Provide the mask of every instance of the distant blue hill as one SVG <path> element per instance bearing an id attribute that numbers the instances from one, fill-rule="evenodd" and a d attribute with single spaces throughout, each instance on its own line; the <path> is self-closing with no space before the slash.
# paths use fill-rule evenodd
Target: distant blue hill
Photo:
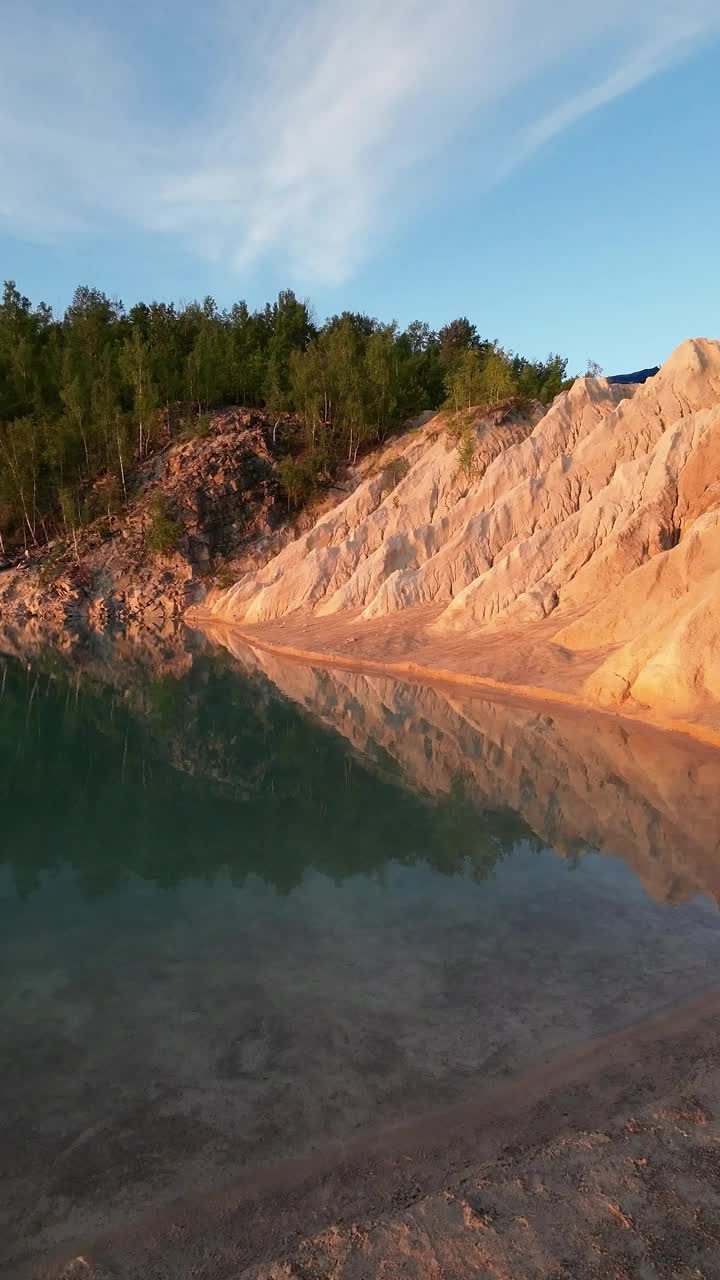
<path id="1" fill-rule="evenodd" d="M 608 382 L 614 384 L 638 384 L 643 383 L 659 372 L 659 365 L 651 368 L 647 368 L 633 373 L 611 376 L 607 378 Z"/>

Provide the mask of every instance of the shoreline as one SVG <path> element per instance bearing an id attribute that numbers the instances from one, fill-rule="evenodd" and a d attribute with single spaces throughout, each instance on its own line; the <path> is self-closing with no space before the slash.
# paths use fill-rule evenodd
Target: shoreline
<path id="1" fill-rule="evenodd" d="M 239 1279 L 284 1276 L 275 1266 L 317 1241 L 333 1245 L 344 1232 L 355 1242 L 363 1233 L 383 1227 L 382 1251 L 391 1261 L 394 1247 L 386 1228 L 423 1205 L 435 1206 L 466 1197 L 473 1182 L 481 1189 L 510 1174 L 527 1184 L 539 1159 L 547 1161 L 547 1175 L 559 1157 L 561 1173 L 570 1150 L 586 1150 L 589 1175 L 598 1159 L 613 1156 L 618 1202 L 622 1202 L 627 1139 L 637 1133 L 650 1151 L 658 1129 L 647 1117 L 680 1115 L 679 1131 L 689 1149 L 703 1140 L 702 1130 L 688 1133 L 686 1091 L 701 1113 L 696 1091 L 702 1090 L 704 1105 L 717 1102 L 720 988 L 711 986 L 691 997 L 671 1004 L 607 1034 L 585 1039 L 479 1091 L 475 1098 L 300 1155 L 247 1168 L 229 1183 L 180 1195 L 98 1233 L 16 1261 L 7 1280 L 105 1280 L 109 1275 L 136 1280 L 171 1262 L 177 1278 L 215 1275 L 211 1258 L 233 1258 Z M 460 1241 L 469 1224 L 461 1220 L 432 1224 L 439 1237 Z M 663 1154 L 661 1150 L 638 1163 L 655 1165 Z M 304 1272 L 314 1280 L 327 1274 L 321 1270 Z"/>
<path id="2" fill-rule="evenodd" d="M 528 685 L 510 680 L 502 680 L 472 672 L 423 664 L 410 659 L 392 660 L 355 655 L 351 657 L 331 649 L 309 648 L 280 642 L 258 630 L 252 630 L 194 608 L 186 614 L 186 625 L 211 636 L 215 630 L 231 633 L 246 645 L 304 665 L 336 668 L 341 670 L 383 676 L 401 681 L 437 687 L 450 686 L 480 695 L 485 694 L 492 700 L 535 705 L 555 706 L 571 713 L 598 716 L 616 723 L 625 723 L 661 734 L 676 734 L 715 750 L 720 750 L 720 729 L 658 714 L 617 710 L 591 702 L 575 693 L 540 685 Z"/>

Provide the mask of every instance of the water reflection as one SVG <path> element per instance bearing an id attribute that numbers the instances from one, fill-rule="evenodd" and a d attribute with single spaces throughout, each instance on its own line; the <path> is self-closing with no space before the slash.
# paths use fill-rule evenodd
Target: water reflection
<path id="1" fill-rule="evenodd" d="M 333 670 L 314 670 L 246 646 L 226 630 L 214 634 L 215 641 L 228 647 L 244 670 L 264 673 L 279 690 L 346 738 L 362 757 L 390 767 L 414 790 L 435 797 L 461 796 L 481 810 L 489 804 L 514 813 L 542 841 L 567 858 L 576 859 L 589 850 L 601 850 L 623 858 L 657 900 L 677 903 L 701 892 L 717 898 L 720 893 L 720 754 L 680 736 L 663 734 L 608 717 L 551 712 L 403 683 L 381 677 Z"/>
<path id="2" fill-rule="evenodd" d="M 407 788 L 398 767 L 377 747 L 363 760 L 352 745 L 284 696 L 260 673 L 244 674 L 231 662 L 200 654 L 182 675 L 134 676 L 124 685 L 122 669 L 113 673 L 118 688 L 104 683 L 86 667 L 71 672 L 45 660 L 25 668 L 11 660 L 3 668 L 4 691 L 0 708 L 0 801 L 3 813 L 1 861 L 8 863 L 19 896 L 31 894 L 48 874 L 71 871 L 88 894 L 115 890 L 133 875 L 168 889 L 192 877 L 209 881 L 226 872 L 237 886 L 253 873 L 283 893 L 297 886 L 310 868 L 337 879 L 360 873 L 379 874 L 390 859 L 404 865 L 422 860 L 445 875 L 461 870 L 481 879 L 520 841 L 540 847 L 528 825 L 514 811 L 488 803 L 478 806 L 460 776 L 433 802 Z"/>
<path id="3" fill-rule="evenodd" d="M 238 646 L 210 648 L 192 637 L 150 653 L 101 641 L 68 654 L 9 658 L 0 673 L 0 787 L 3 819 L 0 866 L 0 1268 L 10 1275 L 34 1254 L 113 1228 L 177 1193 L 199 1194 L 247 1169 L 473 1096 L 490 1080 L 692 993 L 711 982 L 720 963 L 720 917 L 712 896 L 718 887 L 720 791 L 716 756 L 683 743 L 600 721 L 562 718 L 379 679 L 305 669 Z"/>
<path id="4" fill-rule="evenodd" d="M 5 659 L 0 705 L 0 791 L 4 814 L 1 857 L 10 865 L 19 894 L 28 895 L 46 874 L 70 867 L 88 892 L 108 891 L 132 874 L 165 887 L 227 871 L 237 885 L 253 872 L 284 893 L 300 883 L 307 867 L 337 878 L 361 872 L 378 874 L 389 859 L 405 864 L 423 860 L 442 873 L 468 870 L 481 879 L 519 843 L 534 849 L 549 846 L 572 863 L 596 849 L 622 858 L 656 899 L 670 903 L 720 893 L 720 764 L 717 752 L 610 719 L 558 715 L 355 673 L 307 668 L 249 648 L 222 630 L 211 653 L 187 643 L 144 667 L 129 663 L 111 646 L 79 648 L 70 658 L 44 653 L 28 665 Z"/>

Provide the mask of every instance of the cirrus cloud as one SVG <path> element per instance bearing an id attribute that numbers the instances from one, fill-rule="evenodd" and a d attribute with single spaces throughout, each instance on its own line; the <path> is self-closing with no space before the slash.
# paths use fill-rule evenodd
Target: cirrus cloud
<path id="1" fill-rule="evenodd" d="M 500 181 L 563 130 L 691 54 L 720 31 L 719 7 L 708 0 L 585 0 L 447 0 L 442 8 L 428 0 L 317 0 L 256 3 L 210 0 L 203 12 L 164 3 L 152 15 L 133 8 L 120 28 L 111 10 L 61 0 L 51 16 L 26 8 L 7 18 L 0 56 L 0 225 L 18 235 L 59 238 L 118 225 L 174 238 L 195 252 L 243 271 L 271 258 L 303 280 L 335 283 L 354 274 L 416 202 L 432 199 L 431 173 L 449 173 L 464 140 L 465 162 L 483 170 L 488 182 Z"/>

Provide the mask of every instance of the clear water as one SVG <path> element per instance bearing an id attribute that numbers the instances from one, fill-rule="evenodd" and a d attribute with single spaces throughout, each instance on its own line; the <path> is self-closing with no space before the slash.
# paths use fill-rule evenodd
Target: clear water
<path id="1" fill-rule="evenodd" d="M 109 1230 L 171 1196 L 221 1185 L 245 1170 L 473 1097 L 489 1082 L 593 1035 L 602 1034 L 712 984 L 720 961 L 720 769 L 713 753 L 612 722 L 571 719 L 340 672 L 311 671 L 236 647 L 232 653 L 195 647 L 144 668 L 111 651 L 7 661 L 0 672 L 0 1015 L 0 1260 L 9 1268 L 98 1229 Z"/>

